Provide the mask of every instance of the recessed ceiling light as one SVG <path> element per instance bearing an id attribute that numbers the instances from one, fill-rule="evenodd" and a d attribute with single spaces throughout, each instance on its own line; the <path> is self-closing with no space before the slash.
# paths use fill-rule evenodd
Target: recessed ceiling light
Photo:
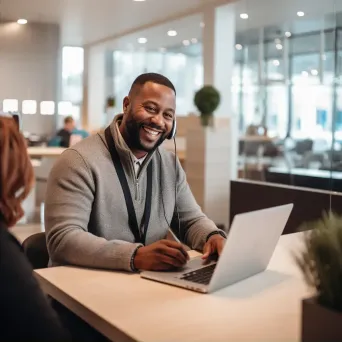
<path id="1" fill-rule="evenodd" d="M 27 20 L 25 19 L 21 19 L 17 20 L 17 23 L 21 25 L 23 25 L 27 24 Z"/>
<path id="2" fill-rule="evenodd" d="M 201 28 L 204 28 L 205 27 L 205 23 L 203 22 L 201 22 L 200 25 Z"/>
<path id="3" fill-rule="evenodd" d="M 313 69 L 312 68 L 311 73 L 313 76 L 317 76 L 319 74 L 318 71 L 319 70 Z"/>
<path id="4" fill-rule="evenodd" d="M 302 17 L 306 14 L 302 11 L 298 11 L 297 14 L 297 16 Z"/>
<path id="5" fill-rule="evenodd" d="M 309 76 L 309 73 L 306 71 L 302 71 L 301 75 L 302 73 L 302 76 L 307 77 Z"/>
<path id="6" fill-rule="evenodd" d="M 292 36 L 291 32 L 287 31 L 286 33 L 285 31 L 285 36 L 288 38 Z"/>
<path id="7" fill-rule="evenodd" d="M 280 61 L 278 60 L 273 60 L 273 65 L 275 66 L 279 66 L 280 65 Z"/>
<path id="8" fill-rule="evenodd" d="M 183 40 L 183 45 L 186 46 L 190 45 L 190 41 L 188 40 Z"/>
<path id="9" fill-rule="evenodd" d="M 147 43 L 147 38 L 143 37 L 139 38 L 138 39 L 138 43 L 143 44 Z"/>
<path id="10" fill-rule="evenodd" d="M 276 48 L 279 50 L 282 50 L 283 49 L 283 45 L 281 44 L 276 44 Z"/>
<path id="11" fill-rule="evenodd" d="M 240 16 L 241 19 L 248 19 L 249 17 L 247 13 L 241 13 Z"/>
<path id="12" fill-rule="evenodd" d="M 173 30 L 169 30 L 167 33 L 169 37 L 170 35 L 172 37 L 177 36 L 177 31 Z"/>
<path id="13" fill-rule="evenodd" d="M 237 50 L 242 50 L 243 46 L 240 44 L 236 44 L 235 47 Z"/>
<path id="14" fill-rule="evenodd" d="M 195 38 L 192 38 L 191 41 L 194 45 L 195 44 L 199 41 Z"/>

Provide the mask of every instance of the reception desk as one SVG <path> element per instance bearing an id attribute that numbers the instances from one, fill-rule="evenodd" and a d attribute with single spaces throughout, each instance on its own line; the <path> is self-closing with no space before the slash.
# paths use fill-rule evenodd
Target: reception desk
<path id="1" fill-rule="evenodd" d="M 59 267 L 39 270 L 35 271 L 43 290 L 113 341 L 182 342 L 201 341 L 206 342 L 225 341 L 284 341 L 299 342 L 301 331 L 301 300 L 305 297 L 309 296 L 309 292 L 293 259 L 292 252 L 302 249 L 302 233 L 281 236 L 280 240 L 267 270 L 255 276 L 211 294 L 200 294 L 187 290 L 143 279 L 137 274 L 72 267 Z M 193 257 L 197 252 L 190 252 Z"/>

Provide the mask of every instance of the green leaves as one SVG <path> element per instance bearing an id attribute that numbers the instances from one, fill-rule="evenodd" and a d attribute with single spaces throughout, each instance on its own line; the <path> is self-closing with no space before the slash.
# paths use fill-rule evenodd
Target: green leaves
<path id="1" fill-rule="evenodd" d="M 303 273 L 306 283 L 311 287 L 315 288 L 317 292 L 319 302 L 323 305 L 335 310 L 342 311 L 342 218 L 333 213 L 328 214 L 324 214 L 321 220 L 305 224 L 301 229 L 309 231 L 305 233 L 305 250 L 300 254 L 295 256 L 297 264 Z"/>
<path id="2" fill-rule="evenodd" d="M 220 102 L 220 96 L 219 92 L 212 86 L 208 85 L 203 87 L 198 91 L 196 93 L 194 99 L 194 103 L 202 115 L 206 116 L 211 115 L 212 115 L 217 108 Z"/>

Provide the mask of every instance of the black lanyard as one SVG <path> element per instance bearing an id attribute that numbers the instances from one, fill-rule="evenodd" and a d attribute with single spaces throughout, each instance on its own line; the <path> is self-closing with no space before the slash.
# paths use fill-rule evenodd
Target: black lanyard
<path id="1" fill-rule="evenodd" d="M 107 127 L 105 131 L 105 136 L 106 140 L 111 156 L 114 165 L 124 194 L 128 215 L 128 223 L 131 230 L 135 238 L 135 242 L 145 244 L 146 236 L 147 231 L 150 219 L 151 210 L 152 194 L 152 162 L 149 163 L 147 170 L 147 184 L 145 204 L 144 214 L 143 215 L 141 225 L 143 227 L 143 231 L 141 232 L 138 226 L 136 215 L 131 194 L 122 164 L 119 155 L 115 146 L 115 143 L 110 130 L 110 127 Z"/>

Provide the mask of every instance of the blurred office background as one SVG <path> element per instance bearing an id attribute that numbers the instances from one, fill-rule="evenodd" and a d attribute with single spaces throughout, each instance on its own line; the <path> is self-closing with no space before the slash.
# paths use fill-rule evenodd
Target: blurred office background
<path id="1" fill-rule="evenodd" d="M 232 3 L 226 1 L 163 1 L 151 0 L 141 1 L 73 0 L 60 2 L 49 0 L 3 0 L 0 4 L 1 23 L 0 28 L 0 110 L 20 112 L 23 119 L 23 131 L 30 147 L 44 147 L 62 125 L 65 116 L 73 115 L 78 127 L 94 133 L 104 128 L 121 109 L 121 103 L 135 77 L 142 72 L 159 72 L 170 78 L 177 88 L 177 115 L 179 119 L 179 150 L 185 170 L 187 171 L 187 128 L 194 125 L 198 113 L 193 100 L 195 92 L 207 83 L 208 49 L 215 49 L 215 54 L 225 48 L 225 54 L 233 59 L 233 63 L 227 60 L 227 67 L 222 69 L 221 76 L 227 86 L 219 89 L 223 99 L 229 99 L 229 106 L 215 114 L 215 118 L 236 118 L 236 131 L 232 136 L 236 141 L 236 155 L 228 156 L 236 162 L 236 174 L 228 177 L 330 191 L 342 192 L 342 1 L 294 0 L 285 2 L 278 0 L 242 0 Z M 217 32 L 222 26 L 207 22 L 211 8 L 220 8 L 229 3 L 234 15 L 226 19 L 234 24 L 224 32 Z M 38 178 L 44 181 L 46 175 Z"/>

